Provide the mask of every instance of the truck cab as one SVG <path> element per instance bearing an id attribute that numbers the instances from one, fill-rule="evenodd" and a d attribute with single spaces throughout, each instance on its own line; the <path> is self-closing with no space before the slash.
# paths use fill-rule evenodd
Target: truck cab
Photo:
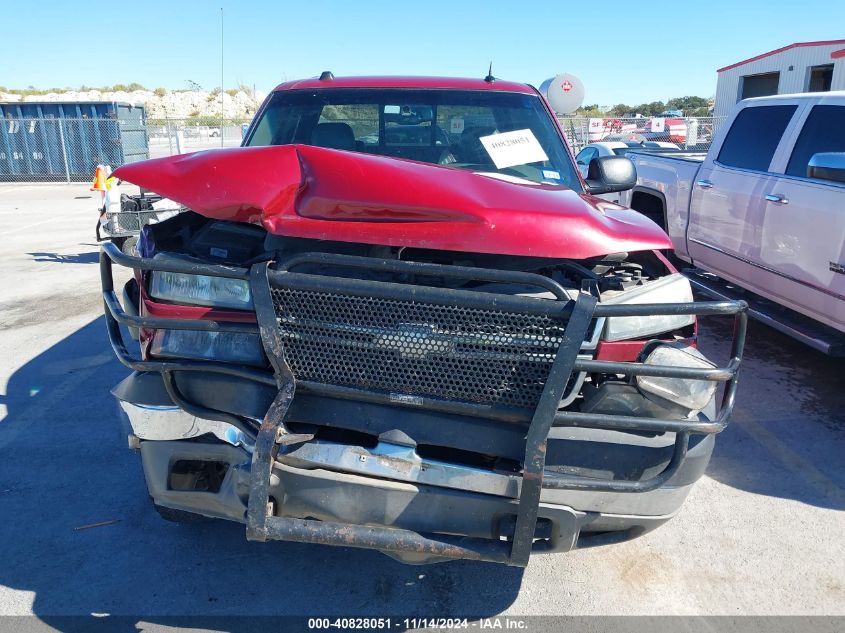
<path id="1" fill-rule="evenodd" d="M 638 185 L 620 201 L 644 212 L 668 229 L 677 257 L 742 288 L 840 332 L 845 332 L 845 216 L 841 211 L 845 198 L 845 92 L 760 97 L 741 102 L 721 129 L 707 155 L 654 156 L 630 155 L 638 168 Z"/>
<path id="2" fill-rule="evenodd" d="M 719 147 L 709 153 L 696 178 L 692 191 L 687 237 L 689 258 L 716 274 L 845 332 L 845 275 L 841 271 L 845 263 L 845 214 L 841 213 L 845 198 L 845 182 L 823 179 L 808 174 L 811 158 L 820 153 L 845 151 L 845 94 L 762 98 L 749 103 L 735 114 Z"/>

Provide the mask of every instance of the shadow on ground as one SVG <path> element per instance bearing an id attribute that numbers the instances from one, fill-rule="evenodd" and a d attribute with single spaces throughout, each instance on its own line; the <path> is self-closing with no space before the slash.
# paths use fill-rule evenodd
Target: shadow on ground
<path id="1" fill-rule="evenodd" d="M 0 402 L 8 408 L 0 426 L 0 583 L 33 595 L 32 612 L 62 630 L 69 624 L 52 616 L 100 613 L 116 615 L 146 614 L 138 621 L 167 623 L 167 615 L 336 615 L 393 614 L 486 616 L 500 613 L 513 603 L 520 589 L 523 571 L 498 565 L 458 562 L 427 566 L 406 566 L 375 552 L 277 542 L 262 544 L 246 542 L 243 525 L 220 521 L 191 525 L 164 523 L 153 510 L 146 493 L 138 455 L 127 449 L 109 389 L 128 372 L 114 360 L 106 341 L 103 318 L 98 318 L 15 371 Z M 21 605 L 5 609 L 20 612 L 27 610 L 29 597 L 20 593 Z M 80 530 L 74 528 L 112 521 L 117 522 Z"/>
<path id="2" fill-rule="evenodd" d="M 845 510 L 845 402 L 845 379 L 842 372 L 843 359 L 827 357 L 761 323 L 750 321 L 736 405 L 730 426 L 717 437 L 716 449 L 706 474 L 727 485 L 758 494 L 792 499 L 815 506 Z M 701 333 L 702 349 L 706 354 L 724 358 L 728 352 L 732 325 L 732 320 L 705 319 Z"/>

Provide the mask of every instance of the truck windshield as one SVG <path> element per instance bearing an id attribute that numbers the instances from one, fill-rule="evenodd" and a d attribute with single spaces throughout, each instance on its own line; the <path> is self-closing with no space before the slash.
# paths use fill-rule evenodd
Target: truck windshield
<path id="1" fill-rule="evenodd" d="M 581 185 L 563 141 L 551 117 L 537 96 L 505 92 L 462 90 L 362 89 L 280 90 L 272 96 L 244 142 L 245 146 L 277 145 L 298 143 L 405 159 L 478 172 L 509 180 L 562 185 L 581 191 Z"/>

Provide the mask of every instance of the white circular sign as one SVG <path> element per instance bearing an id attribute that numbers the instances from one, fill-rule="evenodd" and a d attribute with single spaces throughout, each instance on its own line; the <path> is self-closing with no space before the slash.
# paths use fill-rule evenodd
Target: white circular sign
<path id="1" fill-rule="evenodd" d="M 567 73 L 557 75 L 553 78 L 545 80 L 540 87 L 540 92 L 544 94 L 555 112 L 559 114 L 570 114 L 579 108 L 583 103 L 585 94 L 583 84 L 579 78 Z"/>

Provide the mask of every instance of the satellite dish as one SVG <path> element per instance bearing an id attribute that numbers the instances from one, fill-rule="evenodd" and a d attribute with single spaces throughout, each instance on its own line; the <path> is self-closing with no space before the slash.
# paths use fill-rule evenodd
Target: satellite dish
<path id="1" fill-rule="evenodd" d="M 579 108 L 583 103 L 585 94 L 583 84 L 579 78 L 571 74 L 565 73 L 557 75 L 553 78 L 545 80 L 540 87 L 540 92 L 545 95 L 554 111 L 559 114 L 570 114 Z"/>

